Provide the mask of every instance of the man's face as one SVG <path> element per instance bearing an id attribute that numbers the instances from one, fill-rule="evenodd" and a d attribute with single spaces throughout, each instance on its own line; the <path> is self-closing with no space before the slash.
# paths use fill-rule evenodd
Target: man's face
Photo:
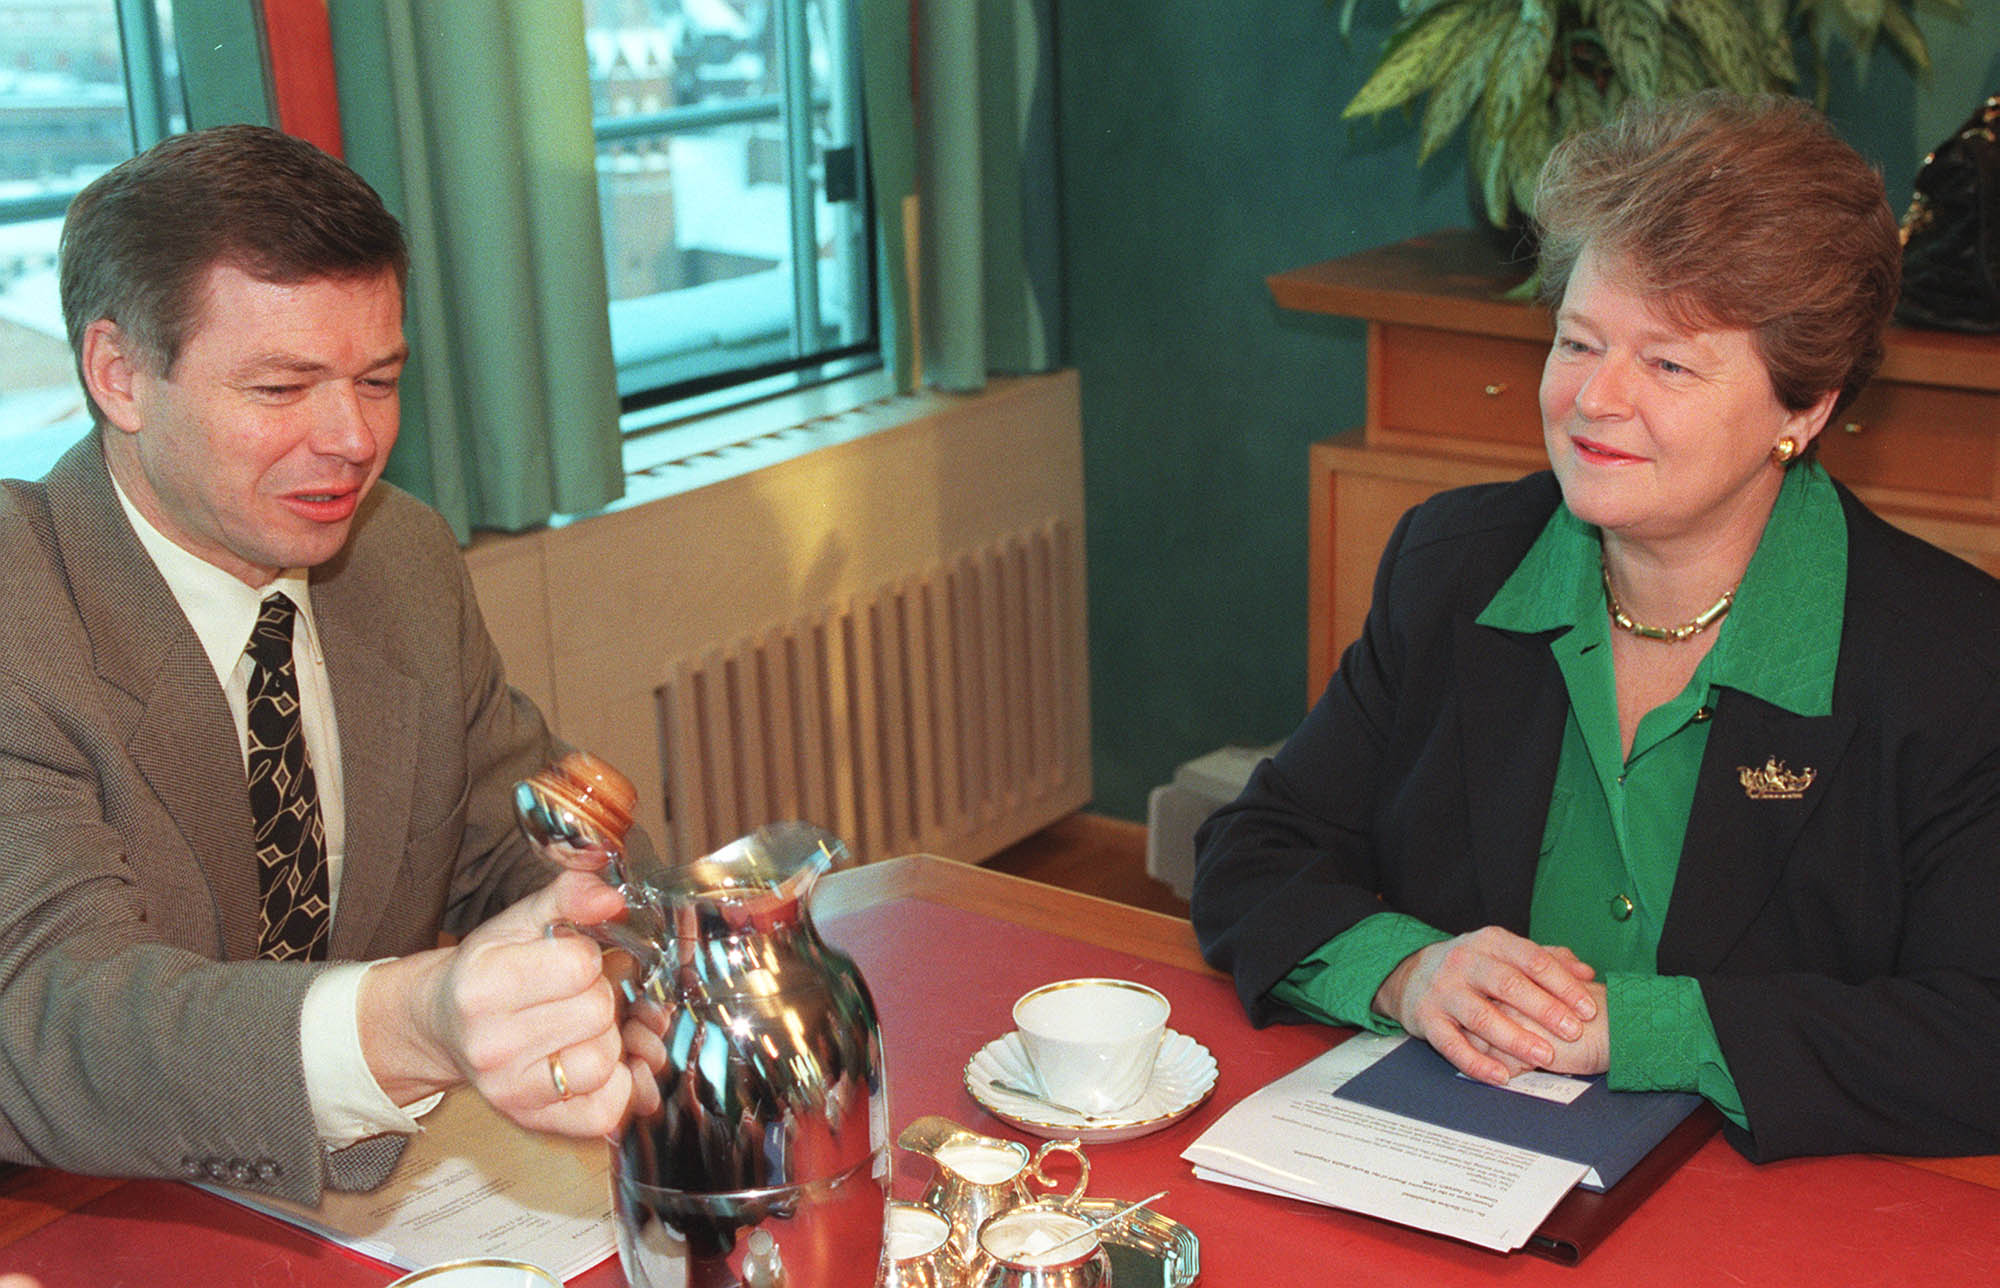
<path id="1" fill-rule="evenodd" d="M 208 272 L 200 314 L 169 375 L 130 355 L 121 371 L 129 397 L 99 400 L 107 415 L 106 448 L 114 473 L 140 511 L 176 544 L 253 586 L 263 586 L 286 568 L 315 566 L 333 557 L 343 546 L 360 502 L 379 477 L 398 433 L 398 383 L 407 352 L 402 329 L 402 296 L 393 270 L 360 279 L 316 279 L 293 285 L 267 283 L 225 264 Z M 121 342 L 115 327 L 109 333 L 114 351 Z"/>

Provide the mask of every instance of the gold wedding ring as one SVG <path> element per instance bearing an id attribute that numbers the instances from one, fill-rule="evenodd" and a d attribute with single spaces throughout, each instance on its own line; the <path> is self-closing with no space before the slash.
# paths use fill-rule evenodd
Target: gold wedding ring
<path id="1" fill-rule="evenodd" d="M 572 1097 L 565 1071 L 561 1062 L 559 1053 L 551 1053 L 547 1058 L 549 1072 L 559 1101 L 566 1101 Z"/>

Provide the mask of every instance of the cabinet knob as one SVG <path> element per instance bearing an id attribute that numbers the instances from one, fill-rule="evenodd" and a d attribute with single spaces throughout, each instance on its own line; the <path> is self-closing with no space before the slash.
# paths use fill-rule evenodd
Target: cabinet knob
<path id="1" fill-rule="evenodd" d="M 1485 384 L 1483 392 L 1489 397 L 1496 397 L 1506 392 L 1509 385 L 1503 381 Z"/>
<path id="2" fill-rule="evenodd" d="M 1863 433 L 1865 428 L 1864 423 L 1857 421 L 1848 421 L 1843 424 L 1843 432 L 1848 435 L 1853 436 L 1857 436 Z"/>

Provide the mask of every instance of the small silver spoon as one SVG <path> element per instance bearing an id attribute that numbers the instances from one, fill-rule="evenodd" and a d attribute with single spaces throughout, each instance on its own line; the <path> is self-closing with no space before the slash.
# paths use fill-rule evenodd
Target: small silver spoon
<path id="1" fill-rule="evenodd" d="M 1054 1100 L 1045 1094 L 1000 1078 L 988 1078 L 990 1085 L 999 1090 L 1028 1099 L 1076 1117 L 1088 1124 L 1114 1124 L 1118 1119 L 1090 1113 Z"/>
<path id="2" fill-rule="evenodd" d="M 1041 1256 L 1092 1235 L 1100 1235 L 1111 1227 L 1121 1222 L 1135 1212 L 1166 1196 L 1168 1191 L 1162 1190 L 1144 1199 L 1132 1203 L 1045 1248 L 1039 1249 L 1036 1255 Z"/>

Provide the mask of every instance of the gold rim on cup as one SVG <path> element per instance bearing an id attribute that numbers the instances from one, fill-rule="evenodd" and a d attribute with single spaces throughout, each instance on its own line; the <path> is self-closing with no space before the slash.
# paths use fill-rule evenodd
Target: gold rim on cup
<path id="1" fill-rule="evenodd" d="M 389 1284 L 385 1288 L 410 1288 L 458 1271 L 473 1269 L 499 1269 L 520 1271 L 524 1276 L 536 1278 L 550 1288 L 562 1288 L 561 1282 L 550 1272 L 534 1264 L 510 1259 L 492 1258 L 469 1258 L 435 1264 L 413 1271 Z"/>

